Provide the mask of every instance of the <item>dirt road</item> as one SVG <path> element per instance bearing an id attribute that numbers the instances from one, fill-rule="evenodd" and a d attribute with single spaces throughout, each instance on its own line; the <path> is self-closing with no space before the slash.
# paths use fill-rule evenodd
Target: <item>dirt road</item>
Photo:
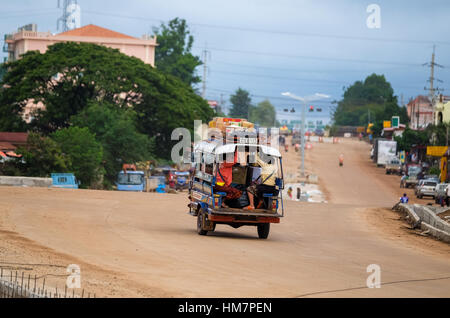
<path id="1" fill-rule="evenodd" d="M 302 296 L 329 297 L 450 297 L 450 246 L 410 234 L 404 229 L 396 214 L 388 210 L 398 198 L 400 189 L 396 188 L 394 176 L 386 176 L 368 162 L 369 145 L 356 141 L 344 141 L 340 144 L 315 144 L 307 157 L 307 168 L 318 175 L 328 197 L 328 204 L 285 202 L 287 214 L 280 225 L 273 225 L 269 240 L 259 240 L 253 227 L 235 229 L 219 225 L 213 234 L 203 237 L 196 234 L 195 219 L 187 214 L 187 200 L 185 195 L 169 195 L 73 190 L 11 188 L 0 188 L 2 207 L 0 211 L 0 263 L 42 264 L 30 267 L 44 274 L 50 271 L 49 265 L 60 265 L 59 274 L 64 273 L 64 266 L 75 263 L 81 266 L 83 288 L 102 296 L 135 297 L 298 297 Z M 367 268 L 369 264 L 378 264 L 381 268 L 382 287 L 377 289 L 366 288 Z M 296 169 L 298 153 L 289 152 L 287 156 L 289 169 Z M 338 167 L 338 156 L 342 152 L 345 156 L 344 168 Z"/>

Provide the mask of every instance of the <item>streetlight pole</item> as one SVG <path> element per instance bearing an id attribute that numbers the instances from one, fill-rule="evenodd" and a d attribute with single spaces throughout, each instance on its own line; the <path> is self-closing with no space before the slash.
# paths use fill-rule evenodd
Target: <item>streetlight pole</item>
<path id="1" fill-rule="evenodd" d="M 306 124 L 305 126 L 306 118 L 306 107 L 308 102 L 316 101 L 322 99 L 331 97 L 329 96 L 324 94 L 316 93 L 315 95 L 304 97 L 300 97 L 288 92 L 284 93 L 281 94 L 284 96 L 286 96 L 291 98 L 302 102 L 301 121 L 301 177 L 305 177 L 305 140 Z"/>
<path id="2" fill-rule="evenodd" d="M 306 127 L 305 123 L 306 119 L 306 101 L 303 101 L 303 104 L 301 114 L 301 177 L 305 177 L 305 137 Z"/>

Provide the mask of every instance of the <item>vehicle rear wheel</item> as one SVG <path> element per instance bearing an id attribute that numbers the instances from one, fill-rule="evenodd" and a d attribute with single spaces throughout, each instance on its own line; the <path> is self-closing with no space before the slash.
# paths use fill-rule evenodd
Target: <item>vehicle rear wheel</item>
<path id="1" fill-rule="evenodd" d="M 201 212 L 199 212 L 197 218 L 197 233 L 200 235 L 207 235 L 207 231 L 203 229 L 203 213 Z"/>
<path id="2" fill-rule="evenodd" d="M 269 235 L 270 229 L 270 223 L 261 223 L 262 224 L 258 224 L 257 228 L 258 236 L 260 239 L 267 239 Z"/>

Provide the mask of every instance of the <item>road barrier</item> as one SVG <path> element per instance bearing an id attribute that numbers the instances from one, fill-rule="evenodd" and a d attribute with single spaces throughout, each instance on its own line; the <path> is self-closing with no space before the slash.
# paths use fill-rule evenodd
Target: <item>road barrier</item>
<path id="1" fill-rule="evenodd" d="M 412 228 L 420 228 L 425 231 L 430 235 L 436 238 L 445 242 L 450 243 L 450 224 L 446 222 L 439 217 L 428 207 L 417 204 L 412 205 L 404 204 L 396 204 L 393 209 L 397 211 L 401 212 L 407 215 L 406 220 L 411 224 Z"/>
<path id="2" fill-rule="evenodd" d="M 0 186 L 11 186 L 32 187 L 51 187 L 53 183 L 52 182 L 52 178 L 43 178 L 23 177 L 1 176 L 0 177 Z"/>
<path id="3" fill-rule="evenodd" d="M 16 271 L 7 271 L 0 267 L 0 298 L 87 298 L 96 297 L 96 294 L 86 293 L 84 289 L 75 293 L 75 289 L 70 290 L 66 287 L 63 289 L 56 289 L 46 286 L 46 281 L 45 279 L 46 275 L 38 277 L 35 275 L 33 278 L 30 274 L 26 274 L 23 272 L 19 273 Z"/>

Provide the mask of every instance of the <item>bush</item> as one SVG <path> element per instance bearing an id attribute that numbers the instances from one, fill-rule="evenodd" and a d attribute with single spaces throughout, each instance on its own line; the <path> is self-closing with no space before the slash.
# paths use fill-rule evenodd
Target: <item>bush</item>
<path id="1" fill-rule="evenodd" d="M 90 132 L 88 128 L 81 128 L 75 126 L 59 130 L 52 134 L 51 137 L 59 146 L 65 155 L 69 157 L 71 161 L 71 165 L 70 167 L 77 178 L 81 183 L 82 187 L 89 187 L 94 182 L 98 181 L 102 172 L 100 164 L 101 164 L 103 152 L 101 144 L 97 142 L 94 135 Z"/>

